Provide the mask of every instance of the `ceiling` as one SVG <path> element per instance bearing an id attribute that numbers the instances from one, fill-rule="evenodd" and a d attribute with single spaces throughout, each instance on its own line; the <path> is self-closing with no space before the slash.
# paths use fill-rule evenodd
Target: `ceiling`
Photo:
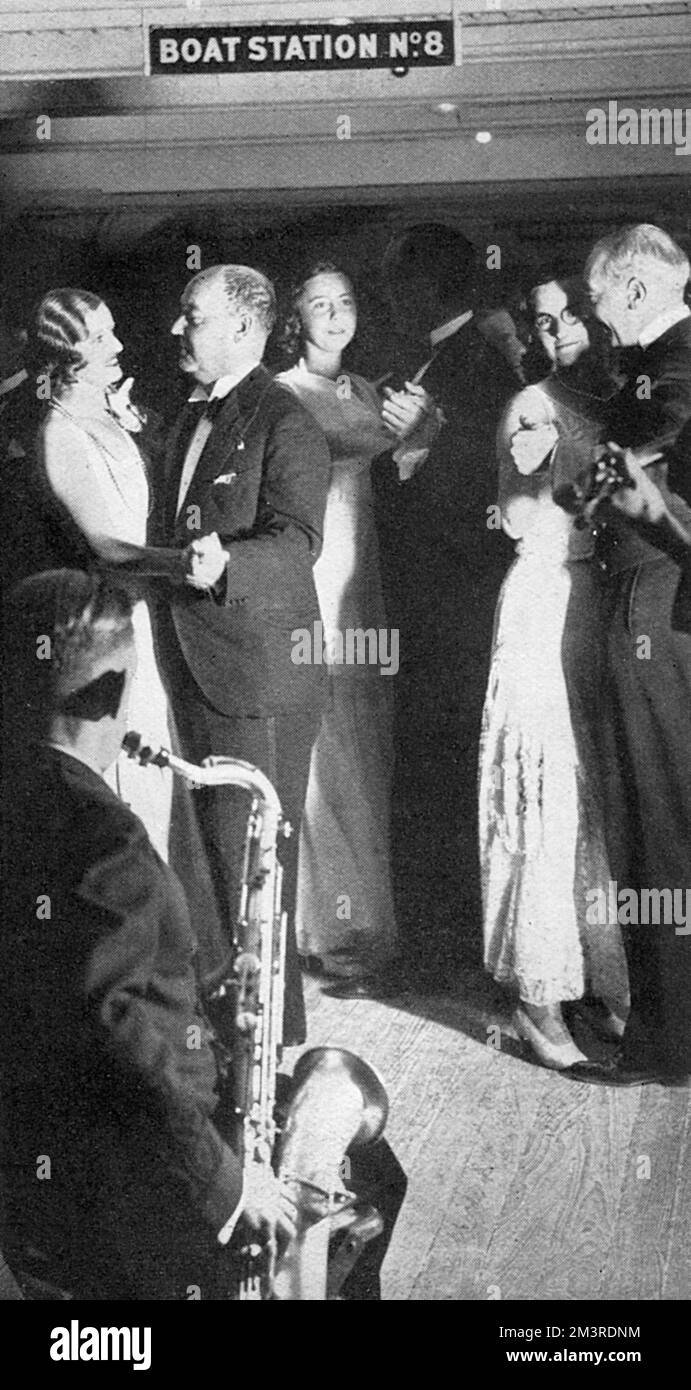
<path id="1" fill-rule="evenodd" d="M 3 0 L 0 21 L 0 229 L 4 238 L 0 280 L 6 294 L 23 301 L 61 266 L 87 271 L 105 284 L 150 282 L 174 260 L 184 276 L 186 246 L 200 243 L 208 256 L 227 257 L 235 246 L 280 267 L 293 244 L 323 238 L 334 228 L 372 255 L 389 227 L 425 214 L 460 223 L 479 245 L 501 242 L 508 269 L 547 246 L 566 246 L 577 255 L 599 230 L 632 218 L 660 221 L 683 240 L 691 230 L 691 162 L 668 144 L 588 143 L 588 113 L 609 103 L 688 112 L 691 131 L 691 0 L 625 0 L 609 5 L 590 0 L 347 0 L 348 18 L 438 16 L 454 19 L 461 62 L 444 68 L 411 69 L 399 78 L 389 70 L 147 78 L 142 67 L 147 24 L 228 21 L 228 7 L 114 5 L 100 0 Z M 261 15 L 271 21 L 343 19 L 343 0 L 262 0 Z M 256 21 L 256 3 L 233 3 L 233 23 Z M 338 123 L 347 115 L 350 139 L 338 137 Z M 38 135 L 48 118 L 49 139 Z"/>

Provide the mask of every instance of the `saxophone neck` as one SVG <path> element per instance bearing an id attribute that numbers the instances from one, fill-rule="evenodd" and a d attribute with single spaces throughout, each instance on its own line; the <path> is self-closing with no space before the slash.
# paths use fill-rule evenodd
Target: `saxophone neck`
<path id="1" fill-rule="evenodd" d="M 141 736 L 135 731 L 128 731 L 122 741 L 122 748 L 129 758 L 144 766 L 154 766 L 165 767 L 171 765 L 172 754 L 166 749 L 162 747 L 155 750 L 145 744 Z"/>
<path id="2" fill-rule="evenodd" d="M 247 790 L 259 801 L 262 814 L 266 822 L 266 838 L 289 835 L 291 831 L 289 823 L 283 820 L 281 804 L 273 784 L 260 769 L 245 761 L 225 756 L 212 756 L 197 764 L 186 761 L 163 747 L 155 750 L 147 746 L 137 732 L 129 731 L 123 739 L 122 746 L 128 756 L 142 765 L 169 767 L 174 773 L 183 777 L 194 786 L 210 786 L 233 785 Z"/>

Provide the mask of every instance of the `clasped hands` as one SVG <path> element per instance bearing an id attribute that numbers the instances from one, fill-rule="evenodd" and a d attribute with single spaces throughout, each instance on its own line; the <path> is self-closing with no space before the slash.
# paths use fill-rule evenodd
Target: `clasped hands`
<path id="1" fill-rule="evenodd" d="M 605 482 L 612 464 L 616 464 L 624 480 L 621 486 L 611 493 L 609 499 L 615 508 L 631 518 L 656 523 L 668 512 L 664 497 L 656 483 L 646 471 L 648 465 L 659 460 L 663 454 L 653 448 L 625 449 L 613 442 L 608 442 L 604 456 L 597 464 L 594 480 L 596 487 Z M 550 421 L 532 421 L 521 415 L 519 428 L 510 438 L 510 451 L 518 471 L 525 475 L 535 472 L 549 456 L 559 437 L 555 427 Z"/>
<path id="2" fill-rule="evenodd" d="M 384 385 L 382 393 L 384 398 L 381 410 L 381 417 L 387 431 L 400 443 L 410 440 L 414 434 L 421 445 L 432 442 L 438 431 L 441 421 L 439 412 L 433 397 L 420 385 L 410 382 L 405 382 L 404 390 L 398 391 Z"/>
<path id="3" fill-rule="evenodd" d="M 213 532 L 192 541 L 181 553 L 185 583 L 199 590 L 209 590 L 216 586 L 224 573 L 228 560 L 228 553 L 221 544 L 218 534 Z"/>
<path id="4" fill-rule="evenodd" d="M 656 523 L 669 514 L 663 493 L 646 469 L 651 464 L 664 457 L 658 449 L 642 447 L 636 450 L 622 448 L 612 441 L 606 445 L 606 457 L 599 462 L 596 474 L 596 483 L 602 482 L 606 478 L 608 461 L 615 462 L 624 478 L 623 485 L 611 494 L 609 499 L 614 507 L 632 519 Z"/>

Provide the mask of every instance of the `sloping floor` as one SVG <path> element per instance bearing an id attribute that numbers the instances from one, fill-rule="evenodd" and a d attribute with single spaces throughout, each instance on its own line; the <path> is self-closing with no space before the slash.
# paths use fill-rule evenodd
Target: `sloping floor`
<path id="1" fill-rule="evenodd" d="M 480 974 L 455 997 L 413 998 L 392 1003 L 329 1000 L 312 980 L 308 984 L 310 1043 L 348 1046 L 370 1061 L 384 1078 L 390 1098 L 389 1139 L 408 1175 L 409 1187 L 384 1268 L 384 1297 L 388 1300 L 661 1300 L 688 1299 L 691 1295 L 691 1090 L 656 1086 L 614 1089 L 571 1082 L 530 1062 L 515 1039 L 504 1002 Z M 587 1050 L 598 1056 L 592 1037 Z"/>
<path id="2" fill-rule="evenodd" d="M 502 998 L 480 974 L 468 977 L 456 996 L 410 996 L 395 1002 L 337 1001 L 322 994 L 315 980 L 307 980 L 310 1045 L 345 1045 L 373 1064 L 385 1080 L 391 1105 L 387 1136 L 408 1173 L 409 1188 L 384 1268 L 384 1299 L 398 1301 L 519 1300 L 687 1300 L 691 1295 L 691 1090 L 656 1086 L 615 1090 L 571 1082 L 530 1062 L 513 1035 Z M 20 1297 L 6 1267 L 0 1267 L 0 1299 Z"/>

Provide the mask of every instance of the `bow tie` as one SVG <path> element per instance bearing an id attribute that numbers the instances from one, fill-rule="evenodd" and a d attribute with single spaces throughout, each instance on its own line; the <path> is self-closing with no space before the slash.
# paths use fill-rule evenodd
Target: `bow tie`
<path id="1" fill-rule="evenodd" d="M 646 349 L 637 344 L 619 350 L 619 361 L 622 369 L 627 376 L 634 375 L 645 359 Z"/>
<path id="2" fill-rule="evenodd" d="M 199 418 L 205 418 L 213 422 L 220 411 L 227 401 L 227 397 L 218 397 L 212 400 L 202 398 L 187 402 L 192 407 L 193 407 Z"/>

